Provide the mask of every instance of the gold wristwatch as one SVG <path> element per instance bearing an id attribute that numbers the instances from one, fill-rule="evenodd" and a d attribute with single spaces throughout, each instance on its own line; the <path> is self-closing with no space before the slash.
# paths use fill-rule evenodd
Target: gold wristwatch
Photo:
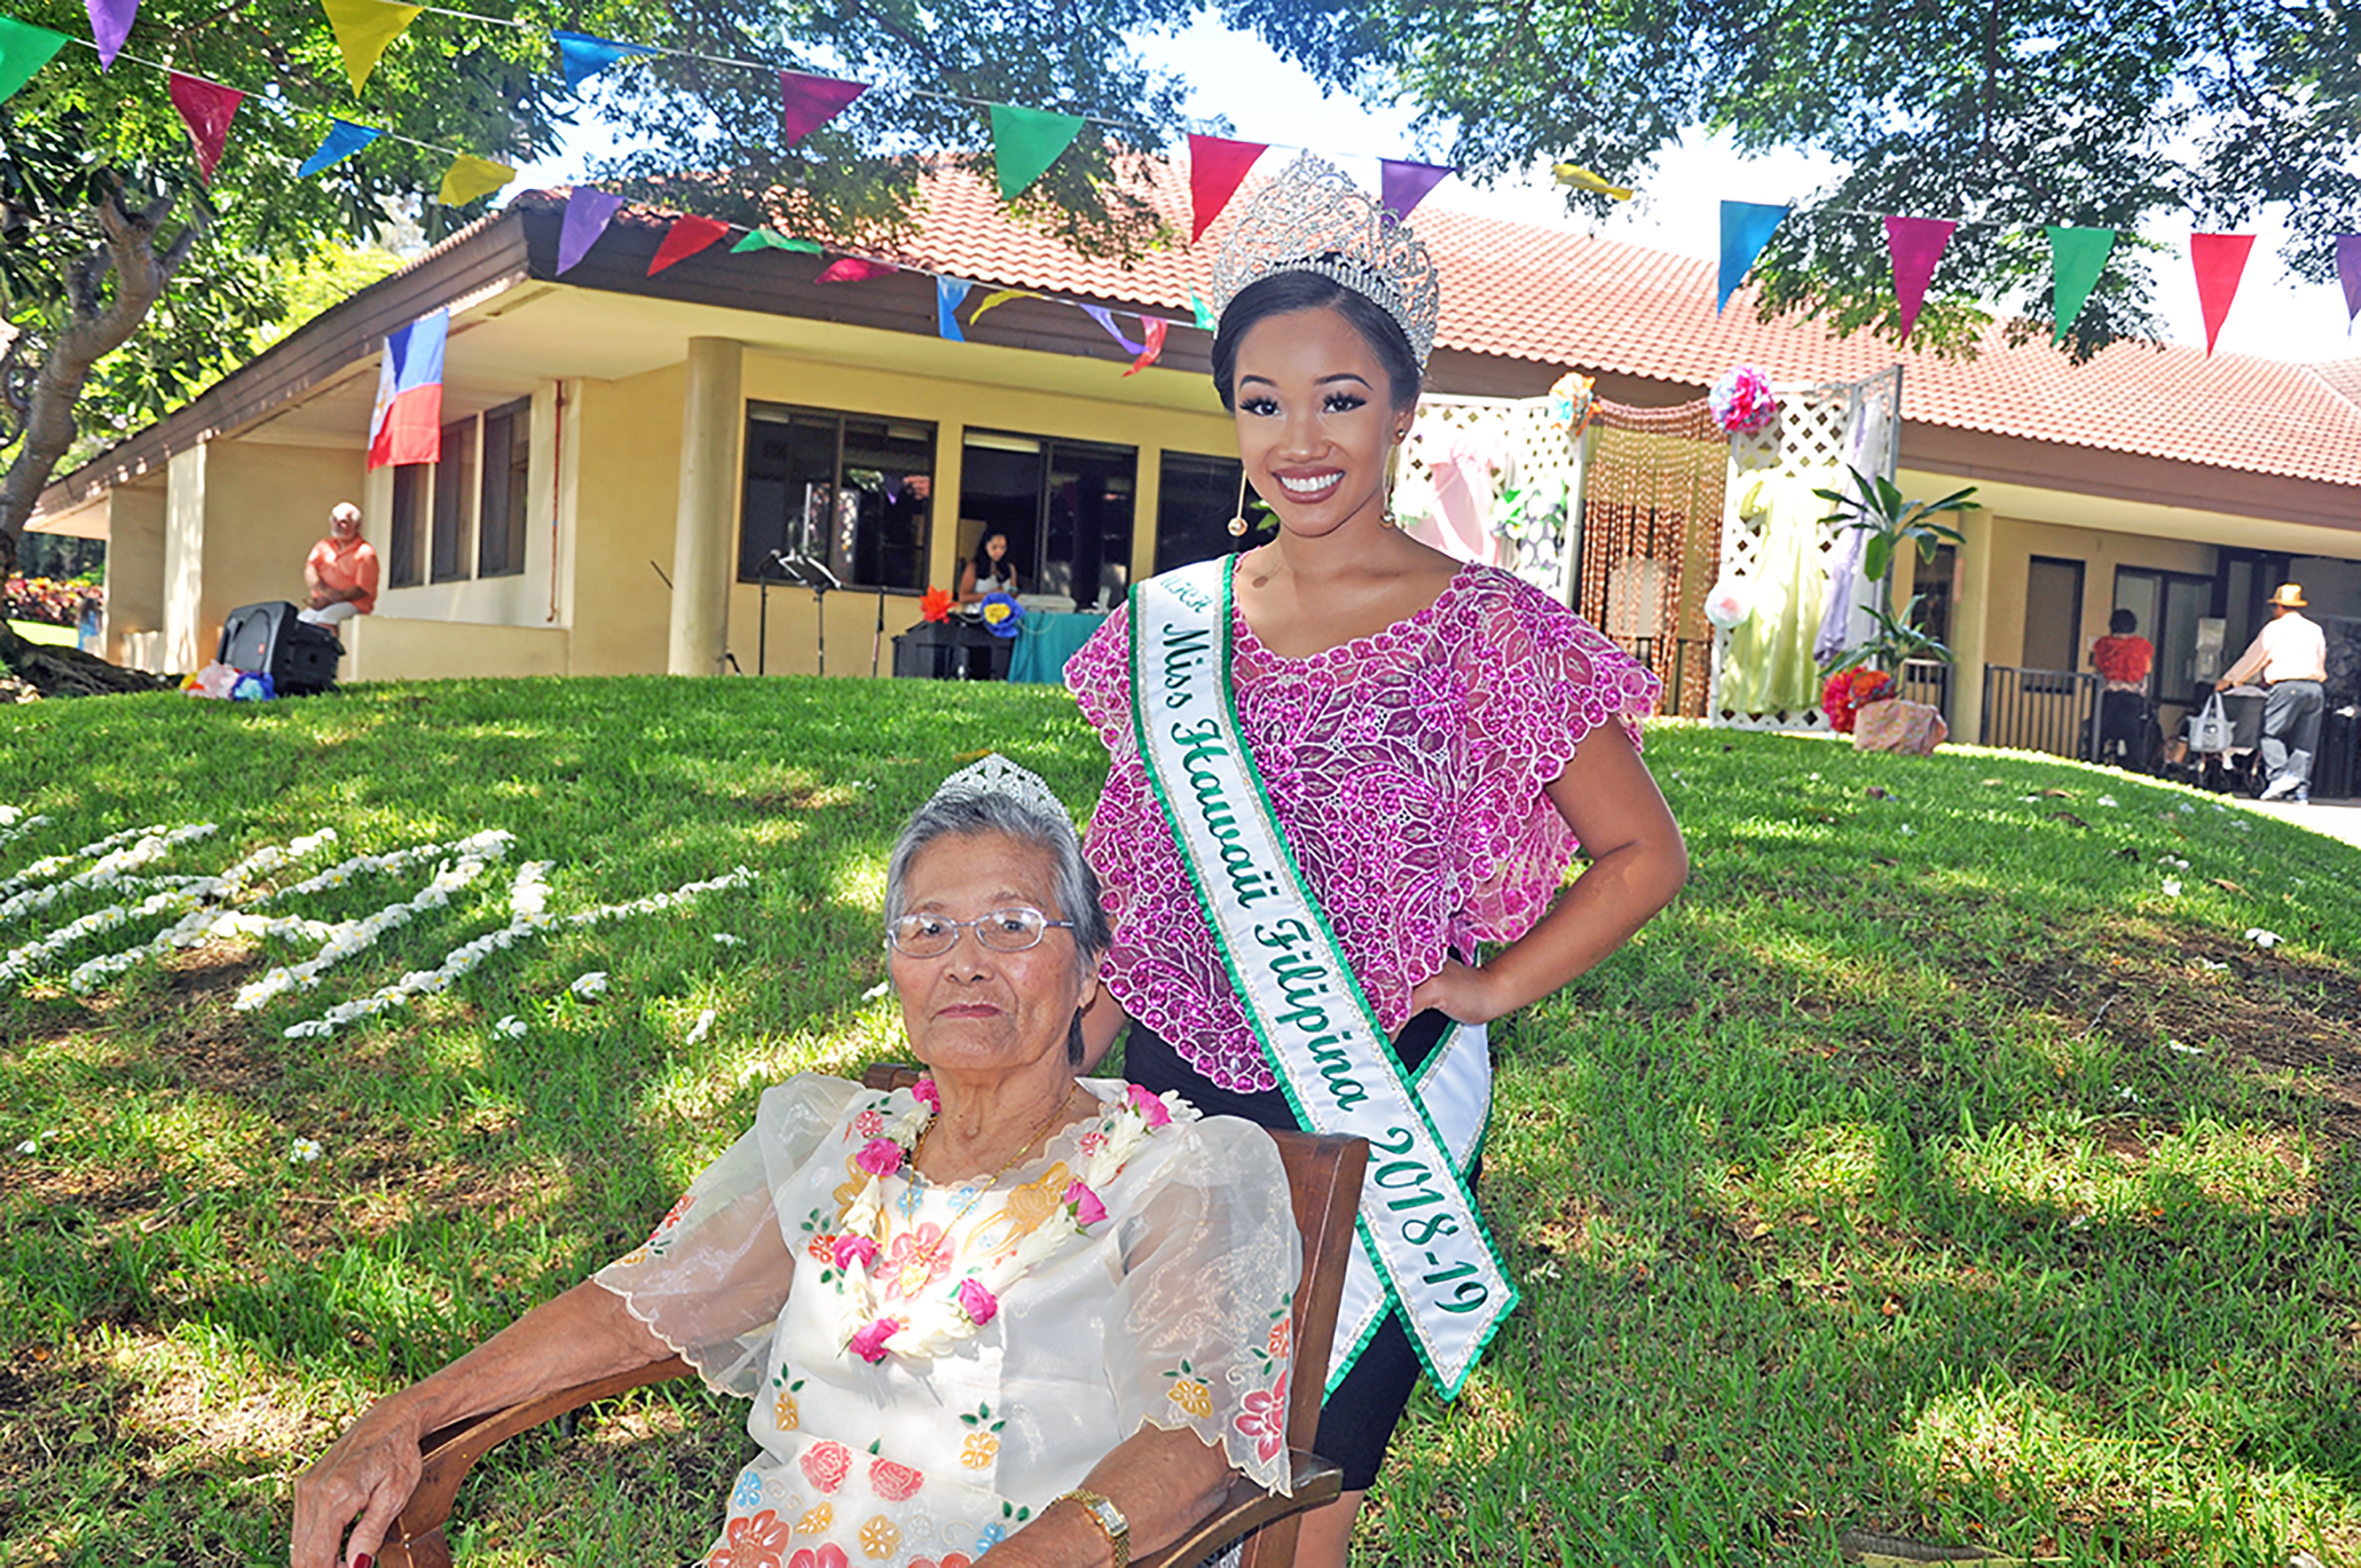
<path id="1" fill-rule="evenodd" d="M 1085 1488 L 1075 1488 L 1061 1495 L 1057 1501 L 1072 1500 L 1083 1508 L 1109 1540 L 1113 1556 L 1113 1568 L 1127 1568 L 1129 1556 L 1128 1536 L 1128 1521 L 1120 1509 L 1106 1496 Z"/>

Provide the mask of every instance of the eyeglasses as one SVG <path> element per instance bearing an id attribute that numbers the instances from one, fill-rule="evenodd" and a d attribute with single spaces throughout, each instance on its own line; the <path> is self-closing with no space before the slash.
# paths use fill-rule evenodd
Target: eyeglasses
<path id="1" fill-rule="evenodd" d="M 1036 947 L 1050 929 L 1075 929 L 1073 920 L 1051 920 L 1039 909 L 1023 906 L 992 911 L 973 921 L 961 921 L 932 914 L 905 914 L 888 927 L 886 944 L 907 957 L 926 958 L 946 955 L 956 944 L 960 928 L 973 928 L 984 947 L 1000 952 L 1020 952 Z"/>

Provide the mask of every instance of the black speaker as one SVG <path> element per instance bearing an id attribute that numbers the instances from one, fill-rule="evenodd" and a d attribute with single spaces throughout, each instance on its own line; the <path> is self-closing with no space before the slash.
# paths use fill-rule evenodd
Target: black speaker
<path id="1" fill-rule="evenodd" d="M 236 608 L 225 617 L 216 659 L 241 671 L 269 676 L 276 694 L 299 694 L 326 692 L 334 686 L 337 664 L 345 650 L 330 629 L 299 620 L 296 605 L 282 601 L 266 601 Z"/>

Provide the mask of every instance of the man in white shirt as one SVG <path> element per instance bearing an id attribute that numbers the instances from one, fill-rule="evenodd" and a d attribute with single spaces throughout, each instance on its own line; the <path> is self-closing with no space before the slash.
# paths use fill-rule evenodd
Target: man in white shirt
<path id="1" fill-rule="evenodd" d="M 2283 583 L 2270 598 L 2272 620 L 2260 631 L 2249 647 L 2215 684 L 2218 692 L 2259 677 L 2268 690 L 2260 749 L 2268 782 L 2260 797 L 2266 800 L 2289 798 L 2299 804 L 2308 802 L 2308 783 L 2322 722 L 2326 674 L 2326 636 L 2321 627 L 2299 613 L 2306 603 L 2299 583 Z"/>

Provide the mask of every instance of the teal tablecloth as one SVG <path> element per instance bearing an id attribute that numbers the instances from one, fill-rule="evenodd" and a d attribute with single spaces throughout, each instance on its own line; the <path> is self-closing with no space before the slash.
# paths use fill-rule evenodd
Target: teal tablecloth
<path id="1" fill-rule="evenodd" d="M 1065 663 L 1107 619 L 1105 614 L 1063 613 L 1029 611 L 1020 619 L 1007 678 L 1010 683 L 1061 684 Z"/>

